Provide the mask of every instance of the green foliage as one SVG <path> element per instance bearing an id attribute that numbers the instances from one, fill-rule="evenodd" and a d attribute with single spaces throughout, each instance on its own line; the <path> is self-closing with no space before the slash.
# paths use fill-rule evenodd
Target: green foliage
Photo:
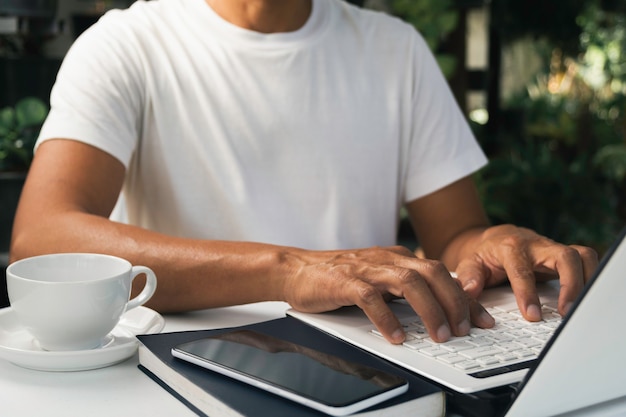
<path id="1" fill-rule="evenodd" d="M 0 171 L 13 170 L 27 170 L 33 157 L 33 147 L 42 124 L 47 114 L 48 109 L 45 103 L 39 99 L 32 97 L 26 97 L 17 102 L 15 107 L 7 107 L 0 109 Z"/>
<path id="2" fill-rule="evenodd" d="M 547 1 L 543 0 L 493 0 L 492 10 L 494 15 L 494 23 L 498 29 L 504 41 L 512 41 L 529 36 L 535 40 L 544 39 L 553 43 L 558 43 L 564 51 L 575 53 L 579 47 L 578 40 L 581 29 L 576 23 L 576 19 L 585 9 L 590 0 Z"/>
<path id="3" fill-rule="evenodd" d="M 431 49 L 436 55 L 437 60 L 444 74 L 447 76 L 453 74 L 456 67 L 456 58 L 449 54 L 437 53 L 441 43 L 458 25 L 459 14 L 454 8 L 453 0 L 391 0 L 390 4 L 393 14 L 401 18 L 416 27 L 425 39 Z"/>
<path id="4" fill-rule="evenodd" d="M 626 216 L 626 25 L 625 14 L 603 11 L 593 0 L 589 8 L 578 19 L 582 29 L 580 53 L 574 58 L 562 55 L 555 47 L 549 71 L 538 75 L 535 83 L 507 104 L 508 122 L 493 136 L 478 133 L 485 148 L 490 150 L 491 165 L 477 175 L 480 191 L 489 214 L 496 223 L 509 222 L 532 228 L 556 240 L 593 246 L 602 254 L 623 226 Z"/>
<path id="5" fill-rule="evenodd" d="M 608 147 L 615 146 L 624 147 L 620 144 L 601 146 L 595 141 L 573 140 L 571 134 L 579 129 L 584 132 L 583 123 L 603 123 L 597 119 L 581 113 L 570 113 L 565 102 L 553 102 L 549 112 L 534 114 L 535 119 L 529 119 L 508 134 L 499 134 L 500 151 L 491 157 L 490 165 L 478 174 L 479 187 L 488 213 L 495 223 L 512 223 L 531 228 L 558 241 L 589 245 L 603 252 L 619 230 L 623 222 L 618 215 L 618 191 L 622 180 L 615 180 L 620 174 L 623 179 L 623 159 L 617 158 L 614 165 L 609 165 L 604 158 L 618 156 Z M 545 102 L 538 101 L 527 103 L 536 108 L 545 108 Z M 621 155 L 626 156 L 626 150 Z"/>
<path id="6" fill-rule="evenodd" d="M 616 183 L 623 183 L 626 179 L 626 144 L 610 144 L 604 146 L 597 151 L 592 160 L 593 165 L 608 179 Z"/>

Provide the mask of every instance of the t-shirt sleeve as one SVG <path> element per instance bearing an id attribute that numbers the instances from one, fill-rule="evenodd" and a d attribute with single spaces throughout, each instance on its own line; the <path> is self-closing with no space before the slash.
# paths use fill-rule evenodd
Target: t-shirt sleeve
<path id="1" fill-rule="evenodd" d="M 422 37 L 417 35 L 413 60 L 413 76 L 412 93 L 413 112 L 411 120 L 411 142 L 409 148 L 409 160 L 406 178 L 405 201 L 409 202 L 438 190 L 478 170 L 487 163 L 487 159 L 475 138 L 465 117 L 459 107 L 434 57 Z"/>
<path id="2" fill-rule="evenodd" d="M 41 130 L 36 147 L 45 140 L 57 138 L 76 140 L 96 147 L 119 159 L 127 168 L 138 140 L 144 98 L 140 86 L 141 65 L 138 54 L 133 52 L 132 36 L 114 17 L 116 11 L 111 11 L 85 32 L 75 41 L 66 55 L 60 69 L 50 97 L 51 110 Z"/>

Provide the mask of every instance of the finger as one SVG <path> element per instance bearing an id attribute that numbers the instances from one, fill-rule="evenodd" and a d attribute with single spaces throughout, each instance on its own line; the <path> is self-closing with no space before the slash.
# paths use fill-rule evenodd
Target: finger
<path id="1" fill-rule="evenodd" d="M 536 280 L 531 263 L 522 254 L 512 254 L 504 259 L 508 259 L 503 266 L 508 276 L 514 294 L 515 294 L 519 309 L 526 320 L 533 322 L 539 321 L 542 319 L 540 303 L 536 287 Z"/>
<path id="2" fill-rule="evenodd" d="M 448 340 L 451 335 L 463 336 L 468 334 L 471 326 L 468 304 L 466 296 L 451 277 L 448 271 L 441 263 L 432 261 L 422 261 L 414 265 L 414 269 L 403 268 L 399 272 L 398 280 L 401 284 L 401 291 L 405 298 L 420 316 L 433 340 L 440 342 Z"/>
<path id="3" fill-rule="evenodd" d="M 599 265 L 598 255 L 596 251 L 588 247 L 581 246 L 575 245 L 570 246 L 575 249 L 579 252 L 582 261 L 583 269 L 584 281 L 586 285 L 592 278 L 596 272 Z"/>
<path id="4" fill-rule="evenodd" d="M 427 331 L 432 339 L 437 342 L 444 342 L 450 339 L 452 332 L 445 313 L 425 282 L 421 280 L 405 291 L 405 298 L 407 301 L 420 317 Z"/>
<path id="5" fill-rule="evenodd" d="M 492 328 L 495 324 L 495 320 L 491 314 L 475 299 L 470 296 L 469 294 L 465 293 L 467 298 L 470 312 L 470 316 L 472 324 L 478 327 L 483 328 Z M 457 279 L 455 281 L 461 290 L 463 284 Z"/>
<path id="6" fill-rule="evenodd" d="M 447 341 L 451 337 L 452 333 L 445 313 L 426 282 L 416 271 L 404 268 L 394 267 L 390 267 L 379 273 L 377 279 L 377 285 L 383 285 L 392 293 L 405 298 L 408 303 L 421 318 L 429 334 L 434 341 L 441 342 Z M 372 309 L 372 316 L 366 311 L 371 320 L 379 329 L 387 339 L 393 342 L 396 335 L 389 324 L 389 330 L 382 328 L 384 320 L 389 320 L 385 315 L 385 311 L 376 312 Z M 362 279 L 367 280 L 367 276 Z M 366 307 L 360 307 L 365 310 Z"/>
<path id="7" fill-rule="evenodd" d="M 486 284 L 488 271 L 484 267 L 483 262 L 477 257 L 472 257 L 464 260 L 459 263 L 455 271 L 458 279 L 462 286 L 463 291 L 467 293 L 470 297 L 475 299 L 479 297 L 483 290 Z"/>
<path id="8" fill-rule="evenodd" d="M 473 324 L 478 327 L 483 328 L 492 328 L 495 324 L 495 320 L 483 306 L 476 300 L 470 298 L 469 301 L 470 316 Z"/>
<path id="9" fill-rule="evenodd" d="M 557 256 L 555 267 L 558 273 L 560 281 L 560 288 L 558 304 L 558 310 L 561 315 L 567 314 L 575 301 L 582 291 L 585 284 L 591 277 L 597 265 L 597 256 L 593 256 L 593 251 L 587 248 L 576 246 L 562 247 Z"/>
<path id="10" fill-rule="evenodd" d="M 350 291 L 353 295 L 353 303 L 362 309 L 370 320 L 381 333 L 385 339 L 394 344 L 399 344 L 405 341 L 405 334 L 403 329 L 397 318 L 389 308 L 384 299 L 382 294 L 373 286 L 363 281 L 353 280 Z"/>
<path id="11" fill-rule="evenodd" d="M 427 281 L 435 298 L 443 309 L 454 336 L 465 336 L 469 333 L 471 326 L 471 322 L 469 306 L 469 299 L 466 294 L 459 286 L 457 280 L 452 278 L 450 274 L 442 264 L 439 264 L 434 267 L 429 268 L 426 272 L 421 270 L 423 276 Z"/>
<path id="12" fill-rule="evenodd" d="M 450 338 L 453 332 L 466 334 L 469 330 L 469 312 L 463 298 L 458 296 L 456 301 L 449 301 L 450 295 L 439 289 L 438 294 L 447 308 L 454 324 L 453 329 L 448 323 L 448 316 L 427 282 L 422 277 L 417 268 L 424 269 L 424 264 L 440 265 L 438 273 L 429 273 L 433 276 L 439 276 L 440 279 L 432 279 L 433 282 L 448 280 L 452 281 L 450 275 L 440 262 L 419 260 L 403 256 L 393 258 L 391 264 L 371 266 L 359 270 L 358 278 L 363 281 L 378 289 L 379 293 L 388 293 L 405 298 L 409 304 L 422 319 L 427 330 L 432 339 L 438 342 L 446 341 Z M 452 289 L 461 293 L 455 285 L 451 285 Z M 379 329 L 383 334 L 385 329 Z"/>

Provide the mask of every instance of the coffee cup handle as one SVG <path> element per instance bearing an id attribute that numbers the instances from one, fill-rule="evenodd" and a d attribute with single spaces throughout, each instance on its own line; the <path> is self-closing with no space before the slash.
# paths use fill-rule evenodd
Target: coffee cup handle
<path id="1" fill-rule="evenodd" d="M 156 275 L 150 268 L 143 266 L 133 266 L 131 272 L 131 283 L 139 274 L 145 274 L 147 279 L 144 287 L 142 291 L 135 297 L 130 300 L 127 305 L 126 310 L 127 311 L 144 304 L 152 297 L 156 289 L 157 283 Z"/>

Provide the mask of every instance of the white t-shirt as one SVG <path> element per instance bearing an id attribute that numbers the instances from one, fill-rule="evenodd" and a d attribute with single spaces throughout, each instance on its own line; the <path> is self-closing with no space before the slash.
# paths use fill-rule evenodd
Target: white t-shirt
<path id="1" fill-rule="evenodd" d="M 237 27 L 220 18 L 203 0 L 155 0 L 148 2 L 139 1 L 125 11 L 110 11 L 73 44 L 63 63 L 51 96 L 51 111 L 43 127 L 39 141 L 55 138 L 77 139 L 111 153 L 127 167 L 124 193 L 129 223 L 171 235 L 197 238 L 256 241 L 315 249 L 350 248 L 394 244 L 401 205 L 435 191 L 477 170 L 487 162 L 424 41 L 410 25 L 385 14 L 355 7 L 339 0 L 315 0 L 309 21 L 296 32 L 264 34 Z"/>

